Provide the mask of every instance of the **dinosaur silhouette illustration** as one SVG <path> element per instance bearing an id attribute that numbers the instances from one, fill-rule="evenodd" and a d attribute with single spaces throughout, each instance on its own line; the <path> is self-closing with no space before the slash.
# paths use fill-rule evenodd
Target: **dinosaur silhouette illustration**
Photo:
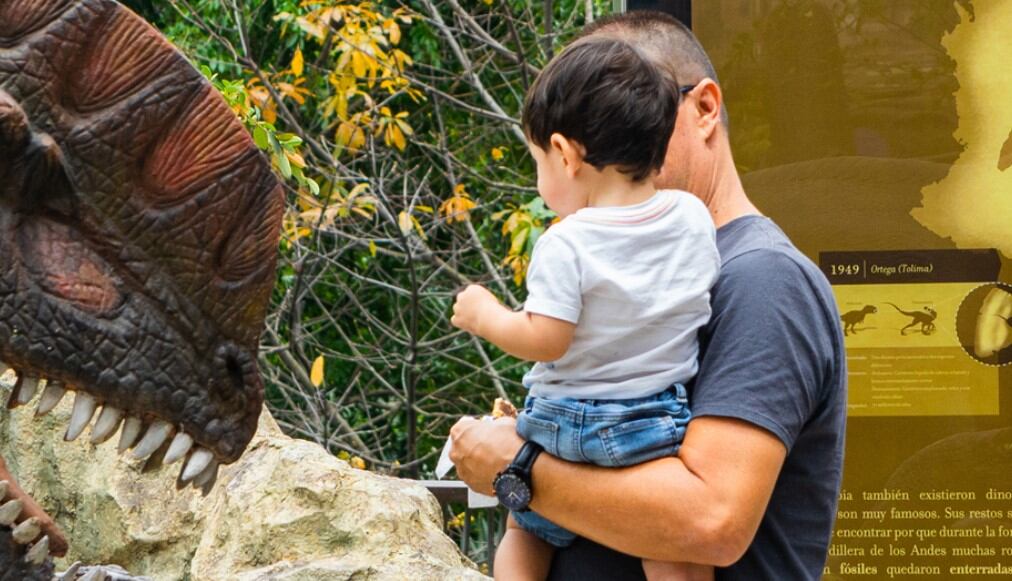
<path id="1" fill-rule="evenodd" d="M 905 335 L 907 330 L 913 327 L 920 325 L 919 331 L 925 335 L 931 335 L 936 329 L 934 321 L 937 317 L 937 312 L 930 307 L 924 307 L 922 311 L 906 311 L 891 302 L 885 303 L 893 306 L 897 311 L 906 316 L 911 317 L 911 323 L 901 329 L 901 335 Z"/>
<path id="2" fill-rule="evenodd" d="M 878 309 L 872 305 L 865 305 L 862 309 L 850 311 L 841 315 L 841 320 L 844 324 L 844 331 L 845 335 L 849 335 L 858 331 L 855 325 L 862 323 L 867 315 L 877 313 Z"/>

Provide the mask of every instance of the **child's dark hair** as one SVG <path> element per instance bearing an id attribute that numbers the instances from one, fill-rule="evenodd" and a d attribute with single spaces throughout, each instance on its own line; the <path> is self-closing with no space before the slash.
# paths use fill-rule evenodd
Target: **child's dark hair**
<path id="1" fill-rule="evenodd" d="M 544 68 L 527 93 L 522 116 L 523 129 L 531 142 L 547 151 L 552 133 L 558 133 L 581 144 L 586 150 L 585 161 L 599 170 L 612 164 L 635 181 L 641 181 L 663 165 L 668 143 L 674 127 L 678 101 L 678 88 L 635 48 L 624 40 L 605 37 L 587 37 L 574 42 Z"/>

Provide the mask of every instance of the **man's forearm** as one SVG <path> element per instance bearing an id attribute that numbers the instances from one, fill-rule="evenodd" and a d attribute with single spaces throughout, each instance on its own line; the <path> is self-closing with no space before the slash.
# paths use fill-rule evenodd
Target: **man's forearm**
<path id="1" fill-rule="evenodd" d="M 532 508 L 556 523 L 586 537 L 632 555 L 661 560 L 726 565 L 736 562 L 748 547 L 758 528 L 786 456 L 786 447 L 775 435 L 753 424 L 732 418 L 698 417 L 691 421 L 677 458 L 665 458 L 626 468 L 609 468 L 569 463 L 542 453 L 534 465 L 532 478 L 534 489 Z M 474 490 L 491 495 L 493 478 L 509 464 L 523 443 L 515 429 L 515 420 L 484 422 L 464 417 L 450 430 L 455 443 L 451 455 L 460 477 Z"/>
<path id="2" fill-rule="evenodd" d="M 615 469 L 568 462 L 543 454 L 535 464 L 533 476 L 535 491 L 532 508 L 558 524 L 580 535 L 620 551 L 643 558 L 725 565 L 738 559 L 731 540 L 722 537 L 727 519 L 719 500 L 711 497 L 710 490 L 676 458 L 667 458 L 623 469 Z"/>
<path id="3" fill-rule="evenodd" d="M 783 446 L 772 434 L 739 421 L 719 418 L 696 418 L 677 458 L 665 458 L 630 467 L 618 469 L 566 462 L 543 454 L 535 464 L 532 479 L 535 487 L 532 508 L 563 527 L 605 545 L 636 556 L 668 561 L 682 561 L 725 566 L 737 561 L 751 542 L 768 502 L 786 451 Z"/>

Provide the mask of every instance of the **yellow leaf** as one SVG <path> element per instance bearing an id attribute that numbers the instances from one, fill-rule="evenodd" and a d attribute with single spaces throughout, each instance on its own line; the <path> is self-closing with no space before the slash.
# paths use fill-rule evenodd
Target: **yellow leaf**
<path id="1" fill-rule="evenodd" d="M 349 122 L 342 122 L 339 126 L 336 135 L 336 140 L 338 144 L 349 149 L 356 153 L 365 143 L 365 134 L 361 127 Z"/>
<path id="2" fill-rule="evenodd" d="M 277 115 L 273 101 L 272 101 L 267 104 L 267 106 L 262 110 L 264 121 L 273 125 L 276 121 Z"/>
<path id="3" fill-rule="evenodd" d="M 398 223 L 400 230 L 403 235 L 407 235 L 413 228 L 412 217 L 404 211 L 399 213 L 398 219 Z"/>
<path id="4" fill-rule="evenodd" d="M 312 366 L 310 377 L 310 379 L 314 387 L 320 387 L 324 379 L 324 358 L 322 355 L 317 357 Z"/>
<path id="5" fill-rule="evenodd" d="M 372 257 L 375 257 L 377 252 L 377 246 L 375 242 L 376 241 L 370 241 L 369 244 L 369 251 Z"/>
<path id="6" fill-rule="evenodd" d="M 307 166 L 305 161 L 303 157 L 299 154 L 295 152 L 284 152 L 292 164 L 300 168 L 306 168 Z"/>
<path id="7" fill-rule="evenodd" d="M 293 72 L 296 76 L 302 76 L 304 69 L 304 60 L 302 50 L 297 48 L 291 64 L 291 68 Z"/>
<path id="8" fill-rule="evenodd" d="M 348 196 L 349 199 L 354 198 L 364 193 L 369 190 L 370 184 L 367 182 L 357 184 L 349 193 Z"/>
<path id="9" fill-rule="evenodd" d="M 365 77 L 367 70 L 367 58 L 363 53 L 356 49 L 353 49 L 354 51 L 351 58 L 352 69 L 355 76 L 358 77 Z"/>
<path id="10" fill-rule="evenodd" d="M 361 457 L 355 456 L 349 460 L 349 464 L 354 468 L 361 470 L 365 470 L 366 466 L 365 462 Z"/>
<path id="11" fill-rule="evenodd" d="M 388 19 L 382 24 L 389 38 L 391 43 L 395 45 L 399 43 L 401 36 L 401 31 L 399 26 L 394 19 Z"/>
<path id="12" fill-rule="evenodd" d="M 415 216 L 411 216 L 411 220 L 414 227 L 417 233 L 421 239 L 426 240 L 427 238 L 422 228 L 420 223 Z"/>
<path id="13" fill-rule="evenodd" d="M 510 254 L 519 255 L 523 249 L 531 229 L 525 228 L 514 233 L 511 243 Z"/>
<path id="14" fill-rule="evenodd" d="M 469 211 L 477 206 L 464 189 L 463 184 L 458 184 L 454 189 L 454 195 L 443 202 L 439 208 L 439 212 L 445 216 L 447 223 L 462 222 L 469 219 Z"/>
<path id="15" fill-rule="evenodd" d="M 406 139 L 403 133 L 399 127 L 395 124 L 391 124 L 389 131 L 390 131 L 393 143 L 397 148 L 398 150 L 403 151 L 406 147 Z"/>

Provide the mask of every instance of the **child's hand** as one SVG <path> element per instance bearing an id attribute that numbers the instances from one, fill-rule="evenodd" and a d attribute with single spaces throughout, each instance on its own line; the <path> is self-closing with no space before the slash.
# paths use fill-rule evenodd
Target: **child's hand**
<path id="1" fill-rule="evenodd" d="M 480 336 L 479 326 L 492 308 L 500 306 L 498 299 L 489 291 L 482 286 L 471 284 L 456 296 L 456 301 L 453 308 L 453 315 L 450 323 L 459 328 Z"/>

